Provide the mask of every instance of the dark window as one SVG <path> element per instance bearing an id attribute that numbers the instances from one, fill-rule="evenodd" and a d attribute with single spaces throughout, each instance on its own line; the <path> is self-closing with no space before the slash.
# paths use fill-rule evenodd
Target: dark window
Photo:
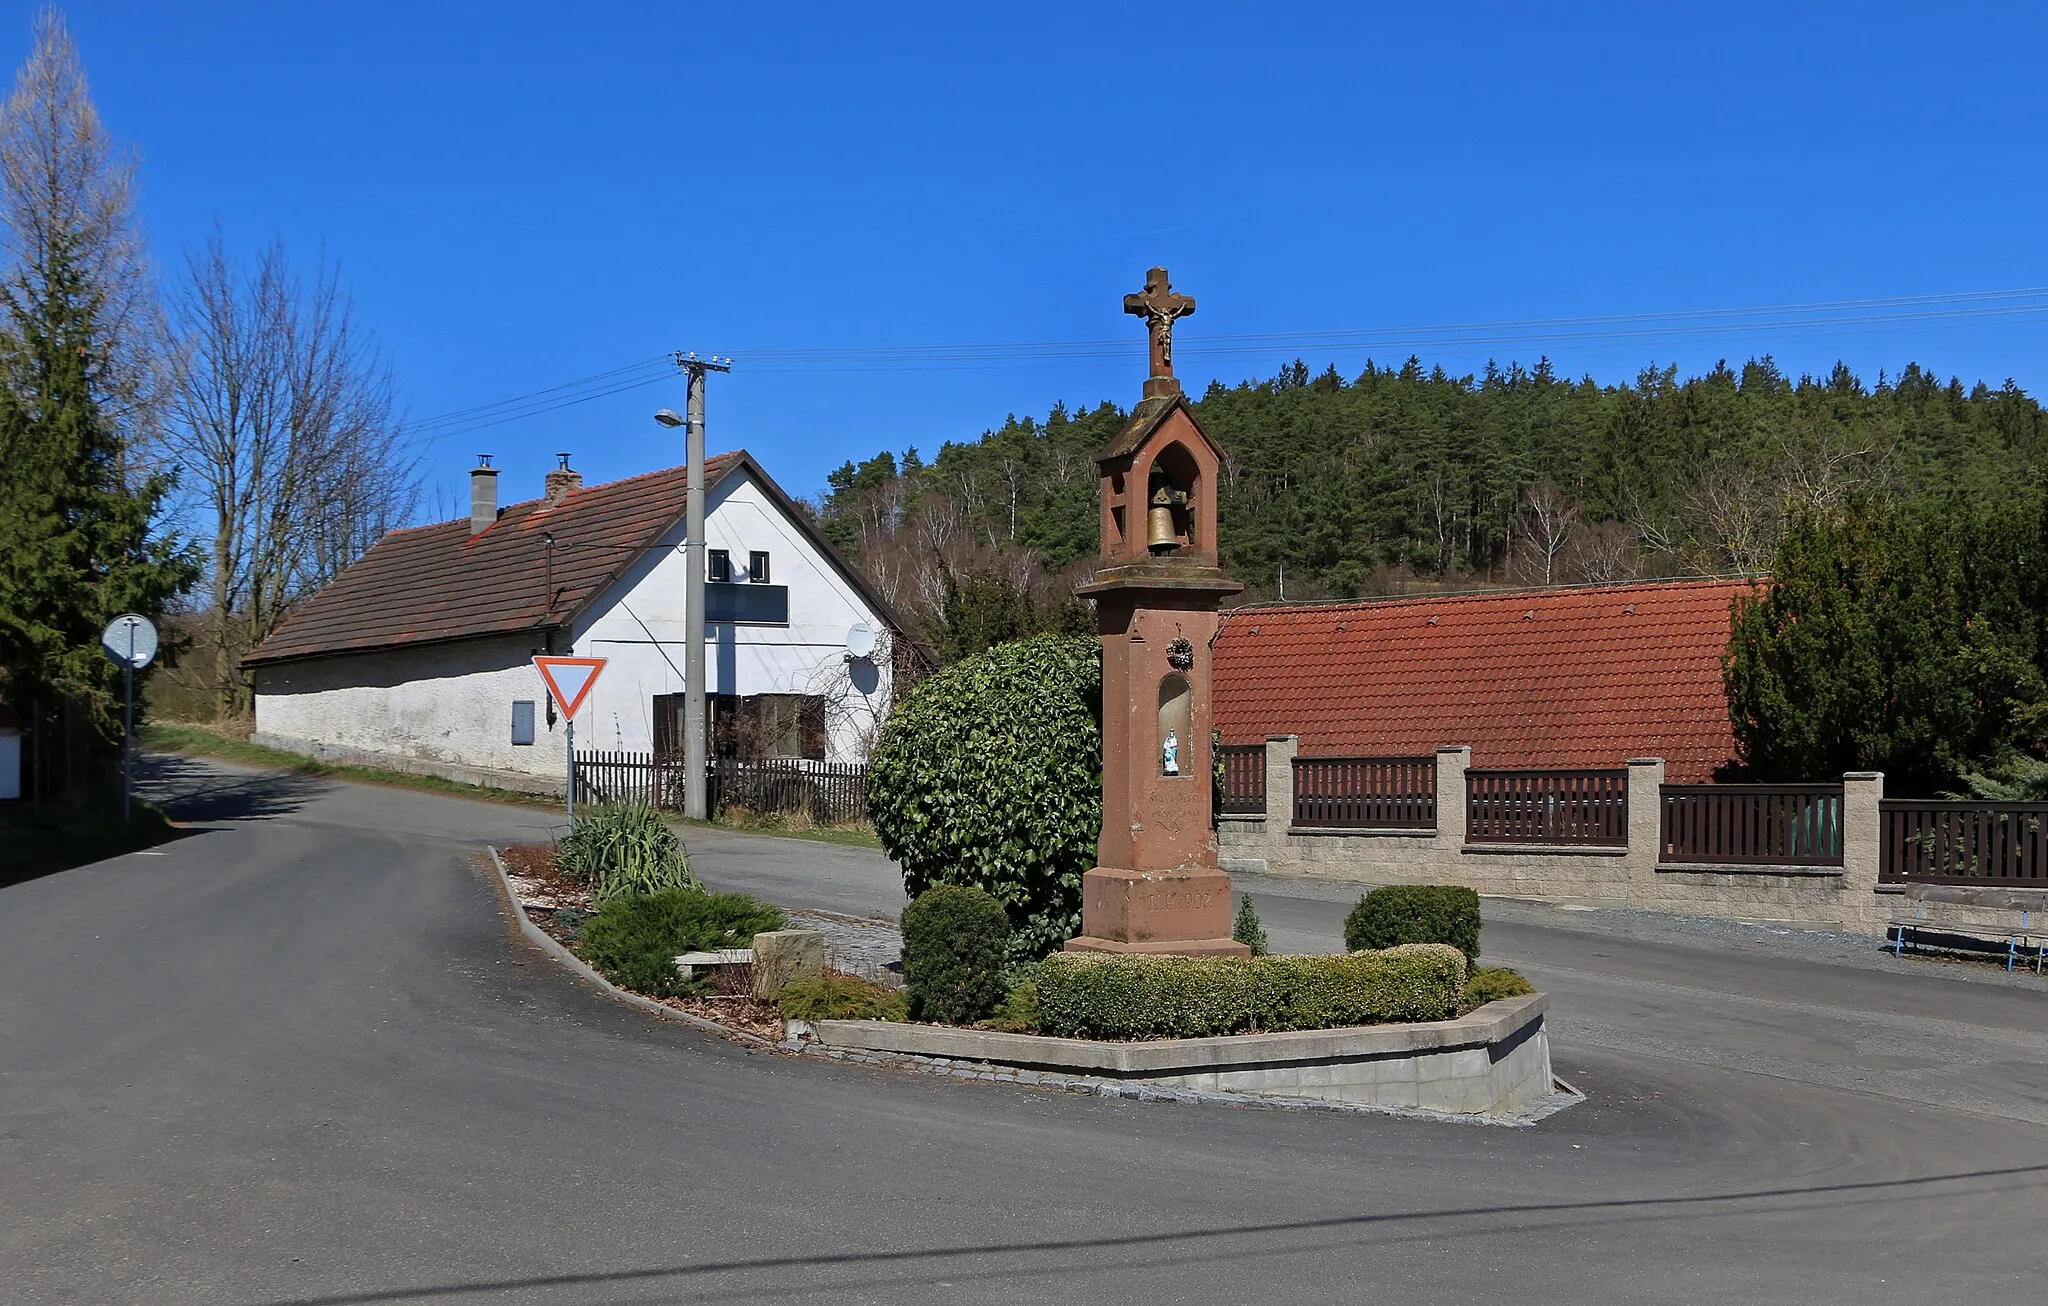
<path id="1" fill-rule="evenodd" d="M 721 549 L 711 549 L 708 556 L 708 581 L 716 583 L 729 583 L 732 579 L 732 573 L 729 551 Z"/>
<path id="2" fill-rule="evenodd" d="M 710 696 L 711 751 L 714 757 L 750 760 L 777 758 L 825 759 L 827 745 L 825 700 L 820 696 L 798 695 Z"/>
<path id="3" fill-rule="evenodd" d="M 769 553 L 762 551 L 750 551 L 749 557 L 748 580 L 753 583 L 764 584 L 770 581 Z"/>
<path id="4" fill-rule="evenodd" d="M 788 620 L 788 590 L 786 586 L 764 584 L 756 585 L 706 586 L 705 616 L 706 622 L 734 622 L 756 624 L 786 624 Z"/>
<path id="5" fill-rule="evenodd" d="M 535 740 L 535 702 L 531 700 L 520 700 L 512 702 L 511 743 L 516 746 L 532 746 Z"/>
<path id="6" fill-rule="evenodd" d="M 684 735 L 682 727 L 685 704 L 685 694 L 665 694 L 652 697 L 652 738 L 653 752 L 658 756 L 667 756 L 679 752 Z"/>

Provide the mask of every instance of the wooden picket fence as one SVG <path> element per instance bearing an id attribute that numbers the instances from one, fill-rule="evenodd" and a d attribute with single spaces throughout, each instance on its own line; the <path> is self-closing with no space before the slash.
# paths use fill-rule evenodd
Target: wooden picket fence
<path id="1" fill-rule="evenodd" d="M 730 805 L 763 814 L 806 814 L 821 825 L 866 820 L 865 764 L 777 758 L 756 760 L 712 759 L 707 768 L 707 803 L 714 812 Z M 576 753 L 576 787 L 578 803 L 645 803 L 670 811 L 684 808 L 685 770 L 681 756 L 598 750 Z"/>

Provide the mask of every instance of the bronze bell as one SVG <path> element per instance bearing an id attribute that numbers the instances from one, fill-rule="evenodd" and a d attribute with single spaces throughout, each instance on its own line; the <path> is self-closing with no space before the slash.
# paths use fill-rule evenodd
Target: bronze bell
<path id="1" fill-rule="evenodd" d="M 1174 509 L 1175 495 L 1169 487 L 1161 485 L 1152 493 L 1148 518 L 1148 548 L 1153 551 L 1167 551 L 1178 547 L 1179 540 L 1174 521 Z"/>

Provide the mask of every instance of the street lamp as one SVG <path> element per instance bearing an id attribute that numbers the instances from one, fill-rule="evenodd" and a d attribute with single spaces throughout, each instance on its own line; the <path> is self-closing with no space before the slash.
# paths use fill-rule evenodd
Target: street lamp
<path id="1" fill-rule="evenodd" d="M 685 425 L 685 419 L 673 410 L 664 408 L 654 413 L 654 420 L 664 427 L 673 429 Z"/>

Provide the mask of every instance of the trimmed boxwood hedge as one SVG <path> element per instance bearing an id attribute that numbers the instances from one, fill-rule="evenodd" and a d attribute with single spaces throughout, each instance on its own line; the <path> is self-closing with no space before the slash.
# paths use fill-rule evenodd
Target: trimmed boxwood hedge
<path id="1" fill-rule="evenodd" d="M 1458 1014 L 1466 976 L 1466 959 L 1458 949 L 1443 944 L 1417 944 L 1345 956 L 1284 956 L 1220 958 L 1056 952 L 1039 965 L 1036 980 L 1041 1030 L 1049 1035 L 1120 1040 L 1188 1037 L 1448 1019 Z"/>
<path id="2" fill-rule="evenodd" d="M 968 1024 L 988 1016 L 1006 996 L 1005 963 L 1011 929 L 1001 904 L 992 896 L 976 888 L 941 884 L 924 891 L 902 912 L 903 964 L 910 1016 L 915 1020 Z"/>
<path id="3" fill-rule="evenodd" d="M 869 763 L 866 785 L 870 817 L 886 852 L 903 867 L 906 890 L 913 899 L 938 883 L 980 888 L 999 900 L 1012 925 L 1011 958 L 1035 958 L 1057 948 L 1080 929 L 1080 876 L 1094 863 L 1102 817 L 1099 645 L 1092 637 L 1043 636 L 997 646 L 947 667 L 911 689 L 889 714 Z"/>
<path id="4" fill-rule="evenodd" d="M 1435 885 L 1397 885 L 1380 887 L 1364 895 L 1345 921 L 1346 948 L 1352 951 L 1383 949 L 1406 943 L 1442 942 L 1461 949 L 1469 963 L 1479 957 L 1481 921 L 1478 893 L 1467 887 Z"/>

